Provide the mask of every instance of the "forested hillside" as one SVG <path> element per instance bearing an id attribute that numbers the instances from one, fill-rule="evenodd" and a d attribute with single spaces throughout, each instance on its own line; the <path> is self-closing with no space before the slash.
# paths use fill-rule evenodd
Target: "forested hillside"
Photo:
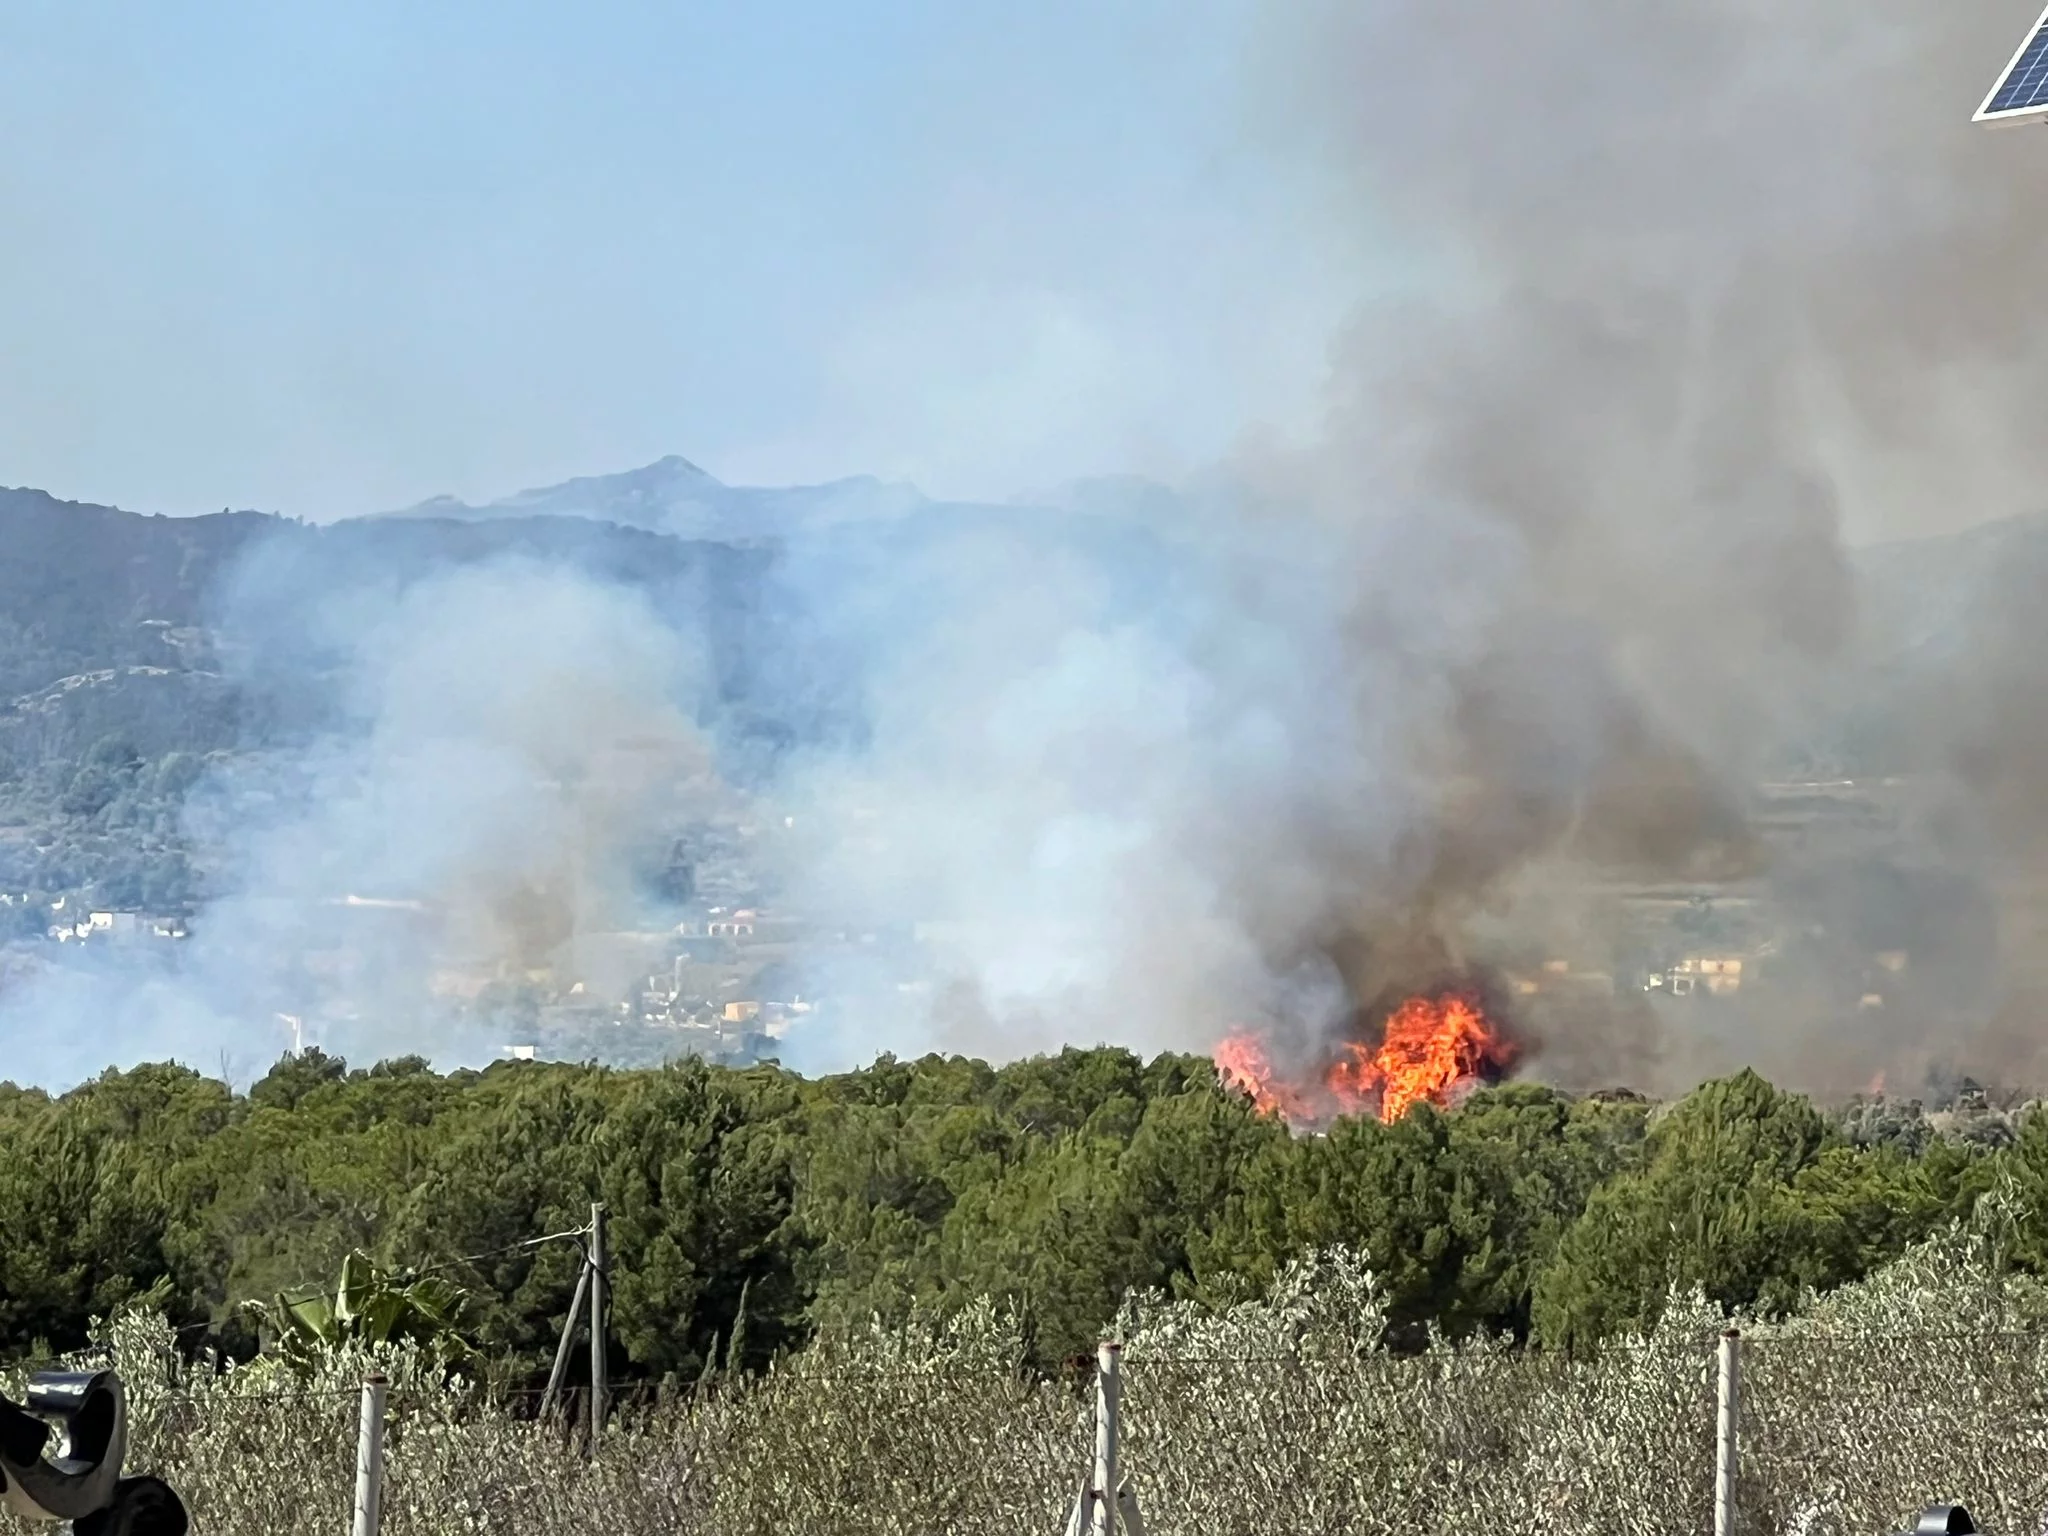
<path id="1" fill-rule="evenodd" d="M 766 773 L 788 750 L 856 736 L 864 725 L 863 649 L 889 645 L 889 605 L 874 593 L 918 590 L 919 572 L 1012 570 L 1017 550 L 1073 554 L 1134 611 L 1172 587 L 1173 560 L 1158 536 L 1193 511 L 1159 487 L 1099 488 L 1093 499 L 1056 509 L 934 504 L 863 483 L 779 492 L 719 490 L 722 521 L 695 519 L 705 477 L 675 460 L 648 469 L 529 493 L 483 509 L 431 502 L 407 515 L 318 526 L 249 511 L 170 519 L 0 488 L 0 888 L 115 908 L 183 911 L 206 893 L 179 820 L 186 793 L 212 758 L 301 745 L 347 707 L 339 657 L 363 605 L 460 567 L 510 560 L 577 572 L 637 593 L 705 658 L 709 688 L 699 704 L 735 778 Z M 1854 559 L 1861 621 L 1851 650 L 1822 672 L 1778 756 L 1783 772 L 1827 775 L 1942 769 L 1925 743 L 1993 743 L 2031 687 L 1984 660 L 2023 653 L 2047 537 L 2040 520 L 2016 520 L 1949 537 L 1863 551 Z M 727 542 L 675 537 L 673 528 L 718 532 Z"/>
<path id="2" fill-rule="evenodd" d="M 702 635 L 724 733 L 741 762 L 789 734 L 758 671 L 792 653 L 764 599 L 765 554 L 573 518 L 508 519 L 481 525 L 418 519 L 314 526 L 252 512 L 170 519 L 57 500 L 37 491 L 0 492 L 0 891 L 122 909 L 183 912 L 206 893 L 206 869 L 194 869 L 181 817 L 186 794 L 211 761 L 299 746 L 338 723 L 349 702 L 342 668 L 353 607 L 462 566 L 517 559 L 577 571 L 637 591 L 681 630 Z M 18 914 L 0 910 L 0 938 Z"/>
<path id="3" fill-rule="evenodd" d="M 91 1318 L 155 1287 L 192 1344 L 211 1333 L 240 1351 L 256 1343 L 235 1304 L 330 1280 L 340 1257 L 359 1246 L 400 1271 L 435 1265 L 470 1291 L 468 1325 L 494 1369 L 520 1378 L 542 1369 L 580 1262 L 573 1246 L 494 1254 L 529 1237 L 580 1226 L 593 1199 L 609 1204 L 617 1370 L 623 1379 L 690 1378 L 733 1339 L 755 1365 L 824 1331 L 990 1295 L 1019 1308 L 1041 1368 L 1083 1351 L 1132 1287 L 1222 1301 L 1263 1287 L 1286 1261 L 1340 1244 L 1362 1248 L 1383 1279 L 1396 1345 L 1432 1326 L 1456 1337 L 1495 1331 L 1550 1347 L 1578 1346 L 1653 1322 L 1672 1283 L 1766 1312 L 1855 1278 L 1967 1210 L 2003 1173 L 2034 1211 L 2048 1192 L 2048 1116 L 2003 1114 L 1972 1100 L 1941 1114 L 1870 1102 L 1833 1117 L 1747 1073 L 1659 1107 L 1629 1097 L 1568 1097 L 1529 1083 L 1489 1088 L 1449 1113 L 1419 1106 L 1396 1123 L 1341 1121 L 1328 1136 L 1296 1137 L 1220 1089 L 1206 1060 L 1098 1049 L 1004 1065 L 932 1057 L 808 1081 L 770 1065 L 738 1071 L 689 1063 L 641 1073 L 521 1062 L 441 1076 L 412 1060 L 356 1070 L 315 1053 L 283 1060 L 244 1096 L 178 1066 L 110 1074 L 63 1097 L 0 1089 L 0 1337 L 17 1356 L 78 1346 Z M 2048 1230 L 2024 1219 L 2012 1256 L 2048 1271 Z"/>

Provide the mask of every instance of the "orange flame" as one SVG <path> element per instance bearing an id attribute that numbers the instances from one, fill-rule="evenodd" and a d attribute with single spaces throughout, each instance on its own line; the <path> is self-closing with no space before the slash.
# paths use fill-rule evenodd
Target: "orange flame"
<path id="1" fill-rule="evenodd" d="M 1306 1095 L 1281 1080 L 1273 1068 L 1263 1040 L 1253 1033 L 1236 1033 L 1217 1044 L 1212 1055 L 1225 1086 L 1247 1094 L 1260 1114 L 1278 1114 L 1294 1123 L 1307 1123 L 1317 1118 Z"/>
<path id="2" fill-rule="evenodd" d="M 1515 1061 L 1517 1049 L 1488 1019 L 1477 1001 L 1467 994 L 1453 993 L 1409 997 L 1385 1019 L 1378 1043 L 1346 1042 L 1318 1080 L 1304 1085 L 1287 1082 L 1275 1071 L 1262 1037 L 1249 1031 L 1233 1034 L 1215 1047 L 1214 1060 L 1225 1085 L 1246 1093 L 1260 1112 L 1278 1114 L 1297 1126 L 1317 1124 L 1340 1115 L 1375 1113 L 1383 1122 L 1393 1123 L 1415 1103 L 1454 1104 L 1480 1082 L 1496 1077 Z"/>

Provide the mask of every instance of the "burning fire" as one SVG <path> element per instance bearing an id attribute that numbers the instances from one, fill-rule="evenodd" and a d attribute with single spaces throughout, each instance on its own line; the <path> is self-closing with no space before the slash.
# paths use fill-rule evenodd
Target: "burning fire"
<path id="1" fill-rule="evenodd" d="M 1249 1095 L 1260 1112 L 1278 1114 L 1297 1126 L 1320 1123 L 1340 1115 L 1372 1113 L 1390 1124 L 1417 1102 L 1451 1105 L 1480 1083 L 1497 1079 L 1514 1061 L 1519 1052 L 1469 993 L 1450 992 L 1408 997 L 1385 1018 L 1378 1042 L 1348 1041 L 1315 1079 L 1292 1083 L 1275 1070 L 1263 1038 L 1251 1032 L 1235 1033 L 1216 1046 L 1213 1058 L 1226 1084 Z"/>

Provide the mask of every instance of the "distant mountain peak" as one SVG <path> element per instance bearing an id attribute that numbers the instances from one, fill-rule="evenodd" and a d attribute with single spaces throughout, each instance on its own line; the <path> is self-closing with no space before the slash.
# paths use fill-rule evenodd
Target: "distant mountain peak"
<path id="1" fill-rule="evenodd" d="M 558 495 L 573 488 L 609 488 L 642 487 L 650 488 L 705 487 L 724 488 L 719 480 L 691 461 L 678 455 L 669 455 L 639 468 L 606 474 L 574 477 L 555 486 L 526 490 L 507 500 L 518 500 L 526 497 Z"/>
<path id="2" fill-rule="evenodd" d="M 556 485 L 527 489 L 477 506 L 445 494 L 383 517 L 482 521 L 513 517 L 575 517 L 698 539 L 741 542 L 785 536 L 803 527 L 822 522 L 887 520 L 927 504 L 915 487 L 858 475 L 820 485 L 767 488 L 729 486 L 687 458 L 672 454 L 631 470 L 572 478 Z"/>
<path id="3" fill-rule="evenodd" d="M 708 480 L 714 478 L 708 472 L 682 456 L 670 454 L 656 461 L 637 473 L 646 474 L 658 471 L 673 475 L 680 474 Z"/>

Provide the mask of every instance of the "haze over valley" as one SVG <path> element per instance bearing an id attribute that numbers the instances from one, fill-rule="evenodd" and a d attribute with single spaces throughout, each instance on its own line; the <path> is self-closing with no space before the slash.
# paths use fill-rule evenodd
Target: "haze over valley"
<path id="1" fill-rule="evenodd" d="M 174 519 L 0 491 L 8 547 L 0 769 L 1 1002 L 21 1076 L 58 1084 L 165 1054 L 241 1078 L 308 1044 L 358 1057 L 421 1049 L 445 1066 L 530 1054 L 645 1064 L 683 1054 L 840 1070 L 882 1050 L 1013 1055 L 1095 1040 L 1201 1051 L 1252 1019 L 1310 1031 L 1345 983 L 1270 948 L 1282 888 L 1231 861 L 1273 852 L 1313 766 L 1257 743 L 1287 706 L 1296 732 L 1320 715 L 1313 632 L 1273 639 L 1231 581 L 1315 594 L 1315 573 L 1238 543 L 1249 490 L 1098 481 L 1035 505 L 946 504 L 880 481 L 739 491 L 674 458 L 471 507 L 448 499 L 319 526 L 248 512 Z M 1678 859 L 1608 858 L 1565 837 L 1495 880 L 1458 929 L 1536 1045 L 1520 1069 L 1572 1086 L 1667 1090 L 1742 1063 L 1836 1094 L 1884 1079 L 1941 1094 L 1966 1075 L 2018 1083 L 2037 1065 L 2008 1026 L 2039 980 L 2026 964 L 2041 905 L 2030 862 L 1969 840 L 1963 697 L 1977 658 L 2000 652 L 2048 544 L 2048 518 L 1854 551 L 1856 632 L 1723 792 L 1725 834 Z"/>

